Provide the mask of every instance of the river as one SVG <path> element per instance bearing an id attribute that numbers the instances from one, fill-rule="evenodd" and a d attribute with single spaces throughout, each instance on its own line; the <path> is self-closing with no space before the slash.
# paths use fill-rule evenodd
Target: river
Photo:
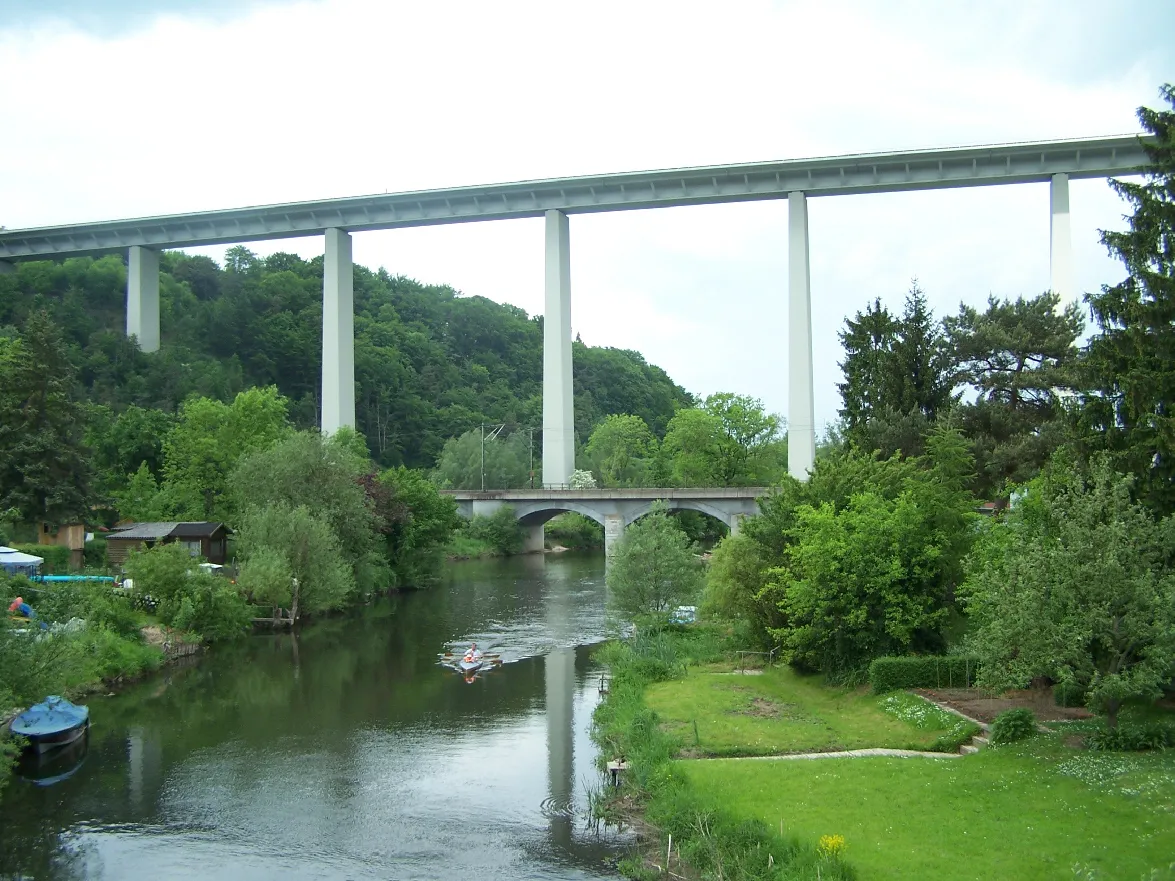
<path id="1" fill-rule="evenodd" d="M 606 877 L 622 845 L 584 823 L 588 787 L 600 785 L 587 726 L 598 699 L 598 672 L 590 648 L 605 637 L 603 556 L 567 553 L 451 564 L 437 588 L 386 599 L 356 615 L 317 622 L 296 634 L 257 636 L 164 671 L 118 694 L 90 699 L 93 728 L 83 756 L 66 756 L 59 766 L 26 771 L 26 777 L 73 774 L 48 786 L 15 777 L 0 799 L 0 879 L 284 879 L 562 879 Z M 437 653 L 471 642 L 502 655 L 505 664 L 470 681 L 437 665 Z"/>

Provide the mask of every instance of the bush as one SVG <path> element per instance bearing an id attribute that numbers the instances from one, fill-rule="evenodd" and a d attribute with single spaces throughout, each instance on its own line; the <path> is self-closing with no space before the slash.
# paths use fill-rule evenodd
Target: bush
<path id="1" fill-rule="evenodd" d="M 107 539 L 104 537 L 96 537 L 85 544 L 83 554 L 84 566 L 97 569 L 103 569 L 107 568 Z"/>
<path id="2" fill-rule="evenodd" d="M 503 504 L 489 516 L 475 516 L 470 523 L 469 532 L 473 538 L 486 542 L 496 553 L 507 556 L 520 553 L 524 545 L 524 533 L 521 525 L 516 518 L 513 507 Z"/>
<path id="3" fill-rule="evenodd" d="M 1031 711 L 1025 708 L 1017 708 L 1000 713 L 993 722 L 990 731 L 990 743 L 995 744 L 1011 743 L 1032 737 L 1036 732 L 1036 720 Z"/>
<path id="4" fill-rule="evenodd" d="M 603 548 L 603 528 L 593 520 L 575 512 L 569 512 L 557 516 L 546 524 L 545 533 L 547 540 L 553 544 L 572 549 Z"/>
<path id="5" fill-rule="evenodd" d="M 16 550 L 43 558 L 44 561 L 41 568 L 41 574 L 67 574 L 71 571 L 70 562 L 71 551 L 67 547 L 56 545 L 18 544 L 13 546 Z"/>
<path id="6" fill-rule="evenodd" d="M 914 656 L 910 657 L 881 657 L 872 661 L 869 667 L 868 678 L 874 692 L 878 694 L 893 690 L 915 688 L 969 687 L 974 683 L 977 670 L 977 659 L 969 656 Z"/>
<path id="7" fill-rule="evenodd" d="M 1161 749 L 1175 747 L 1175 726 L 1160 722 L 1137 723 L 1122 723 L 1112 728 L 1103 725 L 1086 737 L 1085 743 L 1089 749 L 1100 751 L 1135 751 Z"/>
<path id="8" fill-rule="evenodd" d="M 1053 688 L 1053 695 L 1056 705 L 1062 707 L 1085 707 L 1087 700 L 1087 693 L 1085 688 L 1075 683 L 1058 683 Z"/>

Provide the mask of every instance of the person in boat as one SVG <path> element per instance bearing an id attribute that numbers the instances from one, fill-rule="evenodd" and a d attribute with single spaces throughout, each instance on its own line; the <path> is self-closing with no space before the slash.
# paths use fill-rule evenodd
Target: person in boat
<path id="1" fill-rule="evenodd" d="M 467 662 L 474 662 L 478 660 L 482 657 L 482 653 L 477 648 L 476 643 L 472 643 L 470 647 L 465 654 L 463 659 Z"/>

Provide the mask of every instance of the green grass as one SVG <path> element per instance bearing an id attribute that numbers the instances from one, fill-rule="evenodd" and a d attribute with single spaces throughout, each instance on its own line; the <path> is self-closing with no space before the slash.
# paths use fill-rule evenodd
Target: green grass
<path id="1" fill-rule="evenodd" d="M 684 678 L 652 684 L 645 695 L 648 706 L 658 714 L 664 730 L 680 744 L 686 756 L 746 756 L 877 747 L 952 750 L 979 730 L 913 695 L 877 697 L 862 689 L 830 687 L 822 677 L 801 675 L 786 667 L 770 668 L 760 675 L 735 675 L 717 668 L 690 668 Z"/>
<path id="2" fill-rule="evenodd" d="M 808 841 L 825 834 L 842 834 L 847 840 L 845 859 L 858 870 L 860 881 L 988 881 L 995 878 L 1034 881 L 1063 878 L 1128 879 L 1175 877 L 1175 763 L 1175 751 L 1145 754 L 1093 753 L 1066 747 L 1059 733 L 984 751 L 958 760 L 867 758 L 790 762 L 678 761 L 701 798 L 708 798 L 740 817 L 759 820 Z"/>

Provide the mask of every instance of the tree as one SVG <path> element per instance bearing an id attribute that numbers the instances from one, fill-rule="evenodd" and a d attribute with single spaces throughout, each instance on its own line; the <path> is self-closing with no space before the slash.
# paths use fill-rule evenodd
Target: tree
<path id="1" fill-rule="evenodd" d="M 288 609 L 295 620 L 302 612 L 313 613 L 342 608 L 354 592 L 357 584 L 339 541 L 326 518 L 313 512 L 307 505 L 292 506 L 284 499 L 250 507 L 242 519 L 237 537 L 243 560 L 240 584 L 247 590 L 256 589 L 262 593 L 255 597 L 273 605 Z M 281 580 L 287 572 L 290 576 L 288 583 Z"/>
<path id="2" fill-rule="evenodd" d="M 907 296 L 903 315 L 897 320 L 877 300 L 854 318 L 846 320 L 846 330 L 839 334 L 847 355 L 841 365 L 846 380 L 839 384 L 843 405 L 840 411 L 848 440 L 866 450 L 875 449 L 870 445 L 877 436 L 900 437 L 910 442 L 909 432 L 903 429 L 869 427 L 874 420 L 882 420 L 893 425 L 913 419 L 930 423 L 956 403 L 954 362 L 940 323 L 935 320 L 924 295 L 915 279 Z M 907 446 L 900 450 L 905 455 L 917 455 L 918 451 Z"/>
<path id="3" fill-rule="evenodd" d="M 715 547 L 707 570 L 701 611 L 704 616 L 730 622 L 747 635 L 757 647 L 768 648 L 773 641 L 769 630 L 782 627 L 784 622 L 773 596 L 764 590 L 767 584 L 767 565 L 761 545 L 748 535 L 727 536 Z"/>
<path id="4" fill-rule="evenodd" d="M 445 442 L 434 473 L 443 488 L 478 490 L 482 488 L 497 489 L 523 488 L 529 484 L 529 457 L 525 438 L 521 432 L 516 432 L 505 439 L 495 436 L 483 437 L 483 429 L 476 429 Z"/>
<path id="5" fill-rule="evenodd" d="M 693 600 L 699 593 L 702 581 L 701 563 L 687 537 L 674 522 L 663 503 L 656 503 L 647 515 L 628 527 L 616 546 L 606 577 L 609 594 L 609 604 L 613 611 L 630 620 L 652 615 L 664 616 L 679 605 Z"/>
<path id="6" fill-rule="evenodd" d="M 649 462 L 657 448 L 657 442 L 648 426 L 641 417 L 632 415 L 608 415 L 593 430 L 584 451 L 591 466 L 600 477 L 601 485 L 609 487 L 641 486 L 648 471 Z"/>
<path id="7" fill-rule="evenodd" d="M 354 450 L 353 436 L 326 437 L 315 430 L 288 434 L 267 448 L 244 455 L 230 478 L 238 510 L 246 511 L 252 507 L 283 506 L 287 509 L 307 508 L 326 524 L 337 542 L 338 549 L 361 593 L 367 595 L 383 581 L 383 563 L 378 544 L 378 534 L 382 526 L 364 489 L 363 479 L 370 464 Z"/>
<path id="8" fill-rule="evenodd" d="M 460 523 L 455 502 L 451 497 L 441 495 L 435 484 L 425 478 L 421 472 L 401 467 L 381 472 L 378 483 L 390 493 L 392 501 L 403 509 L 403 515 L 395 518 L 384 516 L 383 534 L 387 559 L 399 586 L 419 586 L 422 581 L 434 575 L 440 559 L 440 550 Z M 376 506 L 377 516 L 382 511 Z"/>
<path id="9" fill-rule="evenodd" d="M 1166 84 L 1160 92 L 1172 109 L 1162 111 L 1140 108 L 1137 114 L 1143 126 L 1155 139 L 1142 144 L 1151 162 L 1144 183 L 1111 180 L 1111 187 L 1134 207 L 1127 232 L 1102 231 L 1102 242 L 1125 263 L 1127 279 L 1086 297 L 1100 331 L 1090 342 L 1083 364 L 1085 380 L 1091 391 L 1082 398 L 1077 420 L 1087 449 L 1108 451 L 1118 468 L 1138 476 L 1137 492 L 1158 513 L 1175 512 L 1175 220 L 1175 87 Z"/>
<path id="10" fill-rule="evenodd" d="M 60 332 L 43 309 L 29 315 L 23 335 L 15 339 L 0 339 L 0 510 L 14 509 L 22 520 L 57 525 L 82 519 L 89 513 L 93 497 L 90 452 L 83 443 L 84 413 L 73 394 L 76 374 Z"/>
<path id="11" fill-rule="evenodd" d="M 721 486 L 750 485 L 756 481 L 771 482 L 781 474 L 773 472 L 779 461 L 778 453 L 780 421 L 778 417 L 764 412 L 761 402 L 753 398 L 727 393 L 717 393 L 707 397 L 700 408 L 679 410 L 670 422 L 662 448 L 675 482 L 683 486 Z"/>
<path id="12" fill-rule="evenodd" d="M 1102 455 L 1083 474 L 1063 455 L 1029 485 L 1003 519 L 991 525 L 979 546 L 963 592 L 968 612 L 976 628 L 971 643 L 981 660 L 980 684 L 995 689 L 1024 686 L 1039 675 L 1086 690 L 1089 705 L 1105 713 L 1110 727 L 1116 727 L 1120 707 L 1127 700 L 1157 697 L 1175 672 L 1175 575 L 1170 568 L 1175 547 L 1175 518 L 1156 519 L 1131 497 L 1134 478 L 1114 471 L 1109 457 Z"/>
<path id="13" fill-rule="evenodd" d="M 847 500 L 837 501 L 837 496 L 794 508 L 782 565 L 770 574 L 786 625 L 773 631 L 791 664 L 838 675 L 855 672 L 880 655 L 942 649 L 942 631 L 953 591 L 962 577 L 962 563 L 973 535 L 974 501 L 967 490 L 971 465 L 967 442 L 959 430 L 939 424 L 929 436 L 927 457 L 890 471 L 901 480 L 896 486 L 882 480 L 849 492 Z"/>
<path id="14" fill-rule="evenodd" d="M 193 632 L 209 641 L 239 637 L 247 632 L 251 617 L 241 592 L 228 580 L 205 573 L 196 566 L 196 561 L 185 547 L 177 543 L 169 543 L 145 551 L 132 553 L 125 563 L 126 575 L 132 580 L 136 593 L 151 596 L 157 603 L 155 615 L 166 625 Z"/>
<path id="15" fill-rule="evenodd" d="M 266 449 L 289 431 L 287 416 L 288 403 L 273 386 L 264 389 L 256 388 L 240 392 L 229 406 L 211 398 L 195 397 L 185 401 L 175 425 L 164 442 L 164 471 L 167 492 L 177 516 L 185 519 L 232 520 L 234 512 L 228 478 L 243 456 L 253 451 Z"/>
<path id="16" fill-rule="evenodd" d="M 1000 301 L 991 296 L 985 312 L 961 304 L 958 315 L 943 319 L 949 345 L 959 363 L 959 379 L 969 385 L 976 395 L 974 403 L 961 406 L 960 418 L 977 457 L 977 494 L 989 498 L 1002 492 L 1006 483 L 1022 483 L 1035 476 L 1062 439 L 1060 390 L 1073 385 L 1072 367 L 1078 356 L 1076 342 L 1085 326 L 1076 303 L 1059 310 L 1060 296 L 1048 292 L 1035 298 Z"/>

